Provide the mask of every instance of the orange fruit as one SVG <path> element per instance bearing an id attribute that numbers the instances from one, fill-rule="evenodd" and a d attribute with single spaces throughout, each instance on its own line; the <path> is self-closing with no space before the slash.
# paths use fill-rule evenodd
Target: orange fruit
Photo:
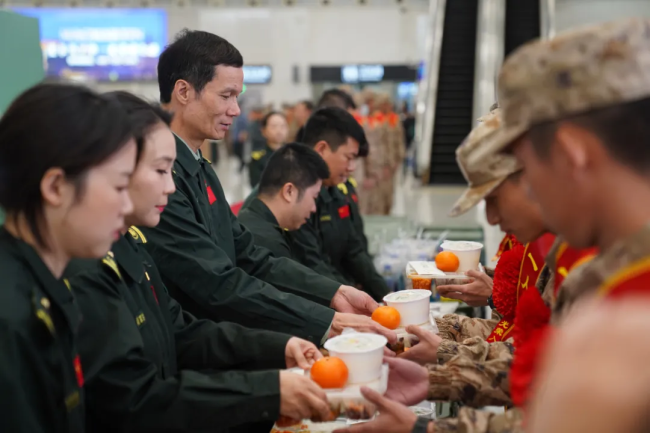
<path id="1" fill-rule="evenodd" d="M 340 358 L 334 357 L 324 357 L 315 362 L 311 368 L 311 378 L 320 386 L 325 389 L 332 388 L 343 388 L 347 382 L 348 376 L 348 369 L 345 363 Z"/>
<path id="2" fill-rule="evenodd" d="M 447 251 L 443 251 L 436 255 L 435 262 L 437 267 L 440 271 L 447 272 L 454 272 L 458 270 L 460 264 L 458 257 L 454 253 Z"/>
<path id="3" fill-rule="evenodd" d="M 395 329 L 399 326 L 401 318 L 398 310 L 392 307 L 388 306 L 380 306 L 373 312 L 371 318 L 383 326 L 389 329 Z"/>

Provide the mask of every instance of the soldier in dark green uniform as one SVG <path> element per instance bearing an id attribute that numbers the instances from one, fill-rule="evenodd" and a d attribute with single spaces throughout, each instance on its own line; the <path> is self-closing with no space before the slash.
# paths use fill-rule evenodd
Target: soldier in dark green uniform
<path id="1" fill-rule="evenodd" d="M 226 431 L 237 426 L 243 431 L 267 433 L 279 415 L 310 418 L 314 414 L 327 415 L 328 408 L 324 393 L 307 377 L 277 370 L 298 365 L 305 368 L 321 356 L 316 346 L 304 340 L 275 332 L 250 330 L 238 325 L 197 319 L 183 309 L 167 292 L 155 263 L 143 247 L 147 240 L 139 229 L 131 227 L 113 246 L 110 252 L 100 261 L 72 262 L 66 273 L 84 319 L 79 336 L 79 348 L 86 375 L 87 417 L 88 432 L 138 431 Z M 129 193 L 134 205 L 133 211 L 126 219 L 126 225 L 156 226 L 169 196 L 175 189 L 171 171 L 176 154 L 175 140 L 165 121 L 169 122 L 169 115 L 130 94 L 117 92 L 115 96 L 130 114 L 134 124 L 134 133 L 140 149 L 139 162 L 129 184 Z M 294 400 L 299 402 L 298 406 L 289 404 Z"/>
<path id="2" fill-rule="evenodd" d="M 346 197 L 337 186 L 345 181 L 354 170 L 356 161 L 361 149 L 367 150 L 367 145 L 363 129 L 347 110 L 335 107 L 321 109 L 315 112 L 307 123 L 303 137 L 303 142 L 314 149 L 327 162 L 331 175 L 323 184 L 317 203 L 317 211 L 309 220 L 308 228 L 316 232 L 323 250 L 328 256 L 333 266 L 346 278 L 359 285 L 376 300 L 380 300 L 390 291 L 385 280 L 378 274 L 362 240 L 353 226 L 351 209 Z"/>
<path id="3" fill-rule="evenodd" d="M 0 359 L 0 431 L 10 433 L 76 433 L 85 431 L 84 386 L 84 367 L 79 357 L 78 330 L 81 319 L 73 294 L 60 278 L 71 257 L 100 258 L 109 249 L 132 206 L 126 190 L 135 162 L 136 146 L 131 136 L 131 126 L 126 115 L 116 102 L 81 87 L 48 84 L 35 86 L 18 97 L 0 120 L 0 204 L 6 211 L 5 225 L 0 230 Z"/>
<path id="4" fill-rule="evenodd" d="M 270 112 L 264 116 L 261 122 L 262 133 L 266 141 L 265 149 L 259 150 L 253 150 L 251 153 L 251 160 L 249 164 L 249 175 L 251 187 L 255 187 L 259 182 L 262 173 L 272 154 L 286 142 L 288 134 L 288 128 L 287 121 L 283 113 L 277 112 Z"/>
<path id="5" fill-rule="evenodd" d="M 339 190 L 346 196 L 346 200 L 350 207 L 351 218 L 353 226 L 357 235 L 359 236 L 363 243 L 365 251 L 368 253 L 368 241 L 365 232 L 363 220 L 359 210 L 357 190 L 357 181 L 351 176 L 349 176 L 344 183 L 338 185 Z"/>
<path id="6" fill-rule="evenodd" d="M 381 332 L 394 342 L 396 335 L 367 317 L 358 314 L 371 314 L 378 305 L 366 293 L 321 276 L 290 259 L 274 258 L 269 250 L 254 245 L 252 235 L 238 221 L 231 211 L 216 173 L 200 154 L 200 146 L 204 139 L 221 139 L 240 112 L 237 101 L 243 85 L 242 57 L 236 48 L 222 38 L 203 31 L 184 31 L 160 56 L 158 74 L 161 99 L 175 115 L 171 128 L 176 136 L 177 159 L 174 165 L 174 179 L 177 190 L 172 196 L 157 228 L 141 228 L 149 242 L 145 245 L 159 267 L 164 282 L 170 293 L 184 308 L 198 317 L 231 321 L 247 326 L 290 333 L 318 343 L 348 327 Z"/>
<path id="7" fill-rule="evenodd" d="M 339 189 L 346 195 L 348 203 L 350 207 L 351 219 L 357 234 L 361 239 L 364 245 L 366 252 L 368 252 L 368 241 L 365 233 L 363 220 L 359 210 L 357 190 L 357 182 L 350 174 L 344 183 L 339 184 Z M 330 89 L 325 91 L 318 102 L 317 108 L 338 107 L 344 109 L 353 115 L 357 107 L 350 95 L 344 91 L 339 89 Z M 366 157 L 368 153 L 368 143 L 364 142 L 360 144 L 358 157 Z M 304 124 L 298 132 L 296 141 L 303 142 L 304 130 Z"/>
<path id="8" fill-rule="evenodd" d="M 324 181 L 317 202 L 317 211 L 310 218 L 292 237 L 296 247 L 306 251 L 321 251 L 323 261 L 331 264 L 337 274 L 347 281 L 360 285 L 362 289 L 379 301 L 390 291 L 386 282 L 377 272 L 362 239 L 353 225 L 351 208 L 347 198 L 337 185 L 343 185 L 355 167 L 355 162 L 361 149 L 367 153 L 367 145 L 363 130 L 353 116 L 341 108 L 333 107 L 318 110 L 309 120 L 304 131 L 303 142 L 316 150 L 326 162 L 330 171 L 330 177 Z M 244 208 L 249 207 L 259 192 L 255 188 L 244 203 Z"/>
<path id="9" fill-rule="evenodd" d="M 286 257 L 296 261 L 323 275 L 347 284 L 347 280 L 335 270 L 320 249 L 304 247 L 318 246 L 318 242 L 305 242 L 298 239 L 306 234 L 298 230 L 309 220 L 312 213 L 316 211 L 316 200 L 320 192 L 322 181 L 329 178 L 329 170 L 324 160 L 314 151 L 308 147 L 299 143 L 292 143 L 284 146 L 274 153 L 263 173 L 261 181 L 257 189 L 258 193 L 249 200 L 239 213 L 238 219 L 253 235 L 255 244 L 269 249 L 277 257 Z"/>

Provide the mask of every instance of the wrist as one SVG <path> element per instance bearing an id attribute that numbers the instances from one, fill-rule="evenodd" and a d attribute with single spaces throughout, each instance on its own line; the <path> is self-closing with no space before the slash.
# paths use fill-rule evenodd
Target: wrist
<path id="1" fill-rule="evenodd" d="M 491 294 L 487 299 L 487 303 L 489 307 L 493 310 L 496 310 L 496 308 L 493 302 L 493 297 Z"/>
<path id="2" fill-rule="evenodd" d="M 339 303 L 339 299 L 343 296 L 344 287 L 342 284 L 337 290 L 332 299 L 330 303 L 330 308 L 336 309 L 337 304 Z"/>
<path id="3" fill-rule="evenodd" d="M 432 424 L 428 418 L 418 417 L 416 420 L 412 430 L 411 429 L 411 433 L 429 433 L 427 432 L 432 431 L 434 430 L 429 430 Z"/>

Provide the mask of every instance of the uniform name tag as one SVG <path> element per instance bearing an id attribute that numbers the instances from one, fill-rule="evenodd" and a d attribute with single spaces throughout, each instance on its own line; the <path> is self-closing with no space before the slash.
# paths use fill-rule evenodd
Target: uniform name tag
<path id="1" fill-rule="evenodd" d="M 324 215 L 320 217 L 320 221 L 331 221 L 331 216 L 329 215 Z"/>
<path id="2" fill-rule="evenodd" d="M 348 218 L 350 215 L 350 210 L 349 205 L 344 205 L 338 209 L 338 212 L 341 219 Z"/>

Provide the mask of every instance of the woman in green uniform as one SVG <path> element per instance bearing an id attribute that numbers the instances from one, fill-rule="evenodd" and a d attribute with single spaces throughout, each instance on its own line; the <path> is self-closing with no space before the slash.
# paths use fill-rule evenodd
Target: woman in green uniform
<path id="1" fill-rule="evenodd" d="M 249 164 L 249 176 L 252 189 L 258 185 L 263 171 L 271 155 L 285 143 L 288 137 L 288 124 L 285 115 L 279 112 L 270 112 L 261 119 L 262 134 L 266 141 L 266 145 L 264 149 L 251 151 L 251 160 Z"/>
<path id="2" fill-rule="evenodd" d="M 172 169 L 176 154 L 175 140 L 168 127 L 169 115 L 132 95 L 120 92 L 115 95 L 131 116 L 140 152 L 137 165 L 128 190 L 135 206 L 121 237 L 103 260 L 90 263 L 73 263 L 67 273 L 84 317 L 81 329 L 81 358 L 87 370 L 86 379 L 88 410 L 87 414 L 88 430 L 94 432 L 151 431 L 224 431 L 269 432 L 273 422 L 281 415 L 299 419 L 326 415 L 328 408 L 323 391 L 306 377 L 278 369 L 297 366 L 306 368 L 321 355 L 312 343 L 280 333 L 247 329 L 238 325 L 196 319 L 169 296 L 153 260 L 142 245 L 147 240 L 136 226 L 156 227 L 170 194 L 175 191 Z"/>
<path id="3" fill-rule="evenodd" d="M 0 431 L 9 433 L 84 432 L 84 367 L 78 352 L 77 333 L 81 318 L 71 291 L 60 278 L 71 257 L 95 258 L 103 256 L 118 237 L 126 214 L 133 208 L 126 188 L 135 164 L 136 150 L 129 119 L 117 102 L 84 88 L 67 85 L 38 85 L 26 91 L 13 102 L 0 121 L 0 205 L 6 212 L 6 221 L 0 232 Z"/>

